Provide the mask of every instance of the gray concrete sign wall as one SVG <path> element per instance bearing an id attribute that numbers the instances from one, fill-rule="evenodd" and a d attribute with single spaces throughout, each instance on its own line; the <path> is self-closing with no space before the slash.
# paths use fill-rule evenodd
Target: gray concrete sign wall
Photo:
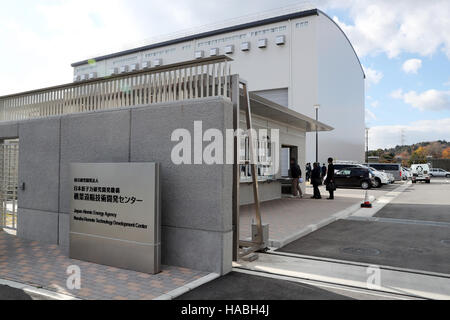
<path id="1" fill-rule="evenodd" d="M 98 164 L 76 163 L 70 165 L 70 178 L 72 192 L 70 226 L 70 258 L 91 262 L 153 274 L 160 272 L 160 206 L 159 165 L 154 163 L 104 163 Z"/>
<path id="2" fill-rule="evenodd" d="M 89 113 L 77 114 L 33 120 L 4 123 L 0 123 L 0 138 L 19 137 L 19 184 L 25 183 L 25 190 L 19 190 L 18 236 L 26 239 L 58 244 L 69 253 L 70 200 L 73 195 L 70 189 L 70 163 L 156 162 L 160 164 L 162 196 L 161 202 L 162 214 L 161 255 L 163 264 L 181 266 L 209 272 L 226 273 L 231 270 L 232 254 L 232 165 L 174 165 L 171 160 L 172 143 L 170 134 L 181 127 L 192 131 L 194 121 L 202 120 L 204 129 L 214 128 L 219 130 L 232 129 L 232 102 L 223 98 L 203 98 L 184 102 L 154 104 L 154 105 Z"/>

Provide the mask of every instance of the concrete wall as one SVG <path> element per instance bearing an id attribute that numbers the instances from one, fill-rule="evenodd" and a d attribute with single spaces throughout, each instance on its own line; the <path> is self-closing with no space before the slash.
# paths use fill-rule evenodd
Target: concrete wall
<path id="1" fill-rule="evenodd" d="M 19 137 L 19 183 L 25 183 L 25 190 L 19 190 L 18 236 L 25 239 L 58 244 L 68 252 L 69 238 L 71 185 L 68 179 L 68 167 L 71 162 L 159 162 L 161 166 L 162 198 L 162 263 L 224 274 L 231 271 L 232 253 L 232 166 L 220 165 L 174 165 L 171 160 L 171 152 L 176 143 L 171 141 L 171 134 L 175 129 L 184 128 L 192 132 L 194 121 L 203 120 L 203 130 L 211 128 L 223 130 L 232 128 L 232 103 L 222 98 L 209 98 L 185 102 L 158 104 L 136 108 L 130 108 L 0 124 L 0 139 Z"/>
<path id="2" fill-rule="evenodd" d="M 262 181 L 258 183 L 259 189 L 259 193 L 260 201 L 263 202 L 272 200 L 281 199 L 282 195 L 281 196 L 282 187 L 280 182 L 276 181 Z M 253 185 L 249 183 L 240 183 L 240 204 L 243 205 L 253 204 L 254 200 Z"/>

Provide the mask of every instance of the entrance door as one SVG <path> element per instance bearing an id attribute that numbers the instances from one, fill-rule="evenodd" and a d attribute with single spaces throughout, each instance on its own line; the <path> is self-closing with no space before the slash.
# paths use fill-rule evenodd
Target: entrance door
<path id="1" fill-rule="evenodd" d="M 19 147 L 18 140 L 5 140 L 0 143 L 0 228 L 12 230 L 17 230 L 17 215 L 18 201 L 17 197 L 18 187 L 18 161 Z"/>

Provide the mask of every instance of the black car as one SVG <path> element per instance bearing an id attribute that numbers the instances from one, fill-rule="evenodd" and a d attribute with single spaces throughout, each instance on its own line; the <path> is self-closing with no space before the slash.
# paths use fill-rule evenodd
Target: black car
<path id="1" fill-rule="evenodd" d="M 351 187 L 360 187 L 363 189 L 367 189 L 371 188 L 374 184 L 373 176 L 368 169 L 360 167 L 349 167 L 351 168 L 340 169 L 335 175 L 335 181 L 336 187 L 342 187 L 340 188 Z"/>

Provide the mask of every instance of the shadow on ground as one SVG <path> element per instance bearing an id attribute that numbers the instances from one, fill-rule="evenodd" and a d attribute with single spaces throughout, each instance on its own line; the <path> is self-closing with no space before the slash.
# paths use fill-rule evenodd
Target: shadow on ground
<path id="1" fill-rule="evenodd" d="M 12 288 L 8 286 L 0 285 L 0 300 L 32 300 L 32 297 L 27 294 L 23 291 L 18 289 Z"/>
<path id="2" fill-rule="evenodd" d="M 288 281 L 250 275 L 236 272 L 233 272 L 225 276 L 215 280 L 200 287 L 181 296 L 176 300 L 349 300 L 348 297 L 340 295 L 312 286 Z"/>

